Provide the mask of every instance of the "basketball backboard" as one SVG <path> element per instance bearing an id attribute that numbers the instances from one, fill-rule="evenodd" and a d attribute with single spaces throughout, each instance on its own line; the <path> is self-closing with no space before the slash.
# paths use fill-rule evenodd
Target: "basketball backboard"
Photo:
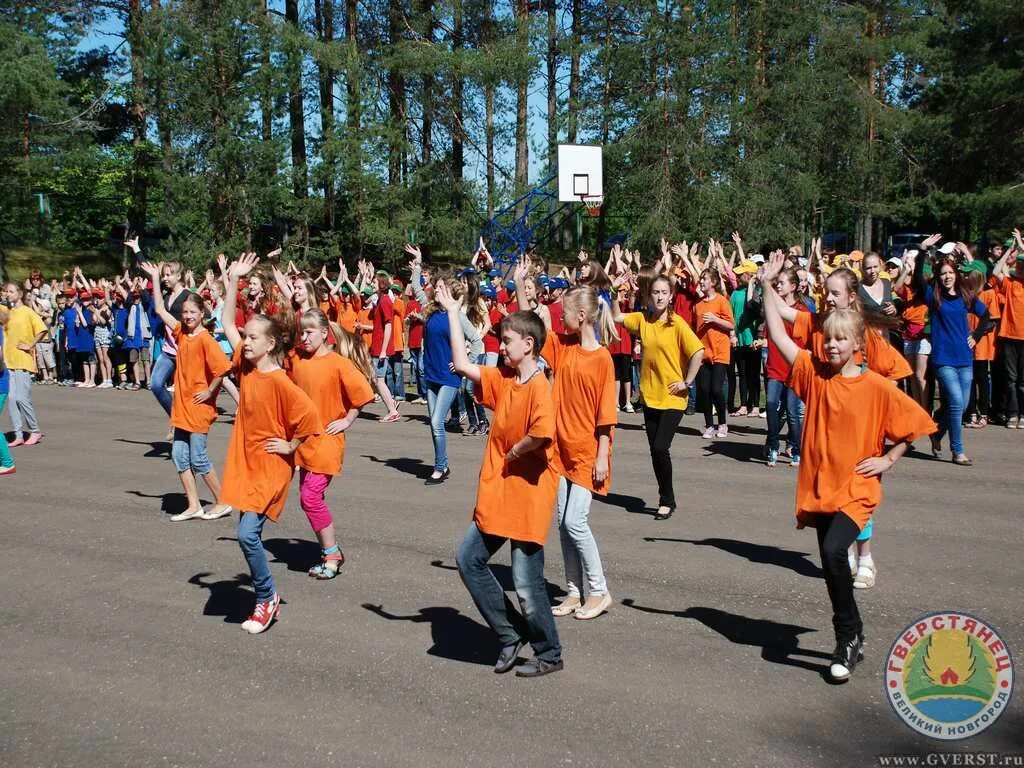
<path id="1" fill-rule="evenodd" d="M 603 197 L 603 176 L 602 147 L 598 145 L 558 145 L 558 198 L 560 202 L 580 202 L 582 197 Z"/>

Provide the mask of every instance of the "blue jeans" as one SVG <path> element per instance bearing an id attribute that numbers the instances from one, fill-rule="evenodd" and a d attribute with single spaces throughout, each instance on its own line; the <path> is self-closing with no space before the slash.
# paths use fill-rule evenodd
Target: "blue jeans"
<path id="1" fill-rule="evenodd" d="M 427 382 L 427 390 L 428 412 L 434 449 L 434 471 L 441 472 L 448 467 L 447 444 L 445 426 L 446 417 L 460 389 L 455 387 Z"/>
<path id="2" fill-rule="evenodd" d="M 191 468 L 195 475 L 206 475 L 211 471 L 212 467 L 207 451 L 207 433 L 201 433 L 191 432 L 175 427 L 171 453 L 176 468 L 179 473 L 185 472 Z"/>
<path id="3" fill-rule="evenodd" d="M 783 382 L 768 378 L 766 384 L 767 446 L 769 450 L 779 451 L 779 439 L 781 428 L 781 410 L 784 397 L 787 414 L 787 419 L 789 427 L 789 435 L 788 440 L 793 458 L 800 458 L 802 426 L 805 410 L 805 406 L 802 400 Z"/>
<path id="4" fill-rule="evenodd" d="M 461 391 L 468 417 L 468 421 L 470 426 L 488 425 L 489 424 L 484 406 L 475 401 L 474 394 L 474 383 L 467 377 L 462 379 Z M 481 366 L 485 365 L 486 355 L 481 353 L 474 362 Z"/>
<path id="5" fill-rule="evenodd" d="M 588 521 L 593 494 L 587 489 L 560 477 L 558 487 L 556 512 L 567 582 L 567 591 L 570 597 L 581 597 L 583 588 L 582 582 L 585 575 L 588 583 L 587 595 L 602 595 L 608 592 L 599 551 Z"/>
<path id="6" fill-rule="evenodd" d="M 266 516 L 250 512 L 241 512 L 237 529 L 238 543 L 249 566 L 257 602 L 266 602 L 273 598 L 276 591 L 265 550 L 261 538 Z"/>
<path id="7" fill-rule="evenodd" d="M 502 648 L 518 644 L 524 637 L 528 638 L 536 658 L 553 663 L 561 660 L 561 649 L 544 578 L 544 546 L 531 542 L 511 540 L 511 563 L 513 580 L 522 615 L 511 604 L 501 586 L 488 566 L 488 562 L 508 539 L 483 533 L 472 522 L 457 550 L 456 559 L 460 575 L 476 606 L 487 623 L 496 633 Z"/>
<path id="8" fill-rule="evenodd" d="M 938 422 L 939 429 L 933 438 L 939 442 L 948 430 L 951 450 L 954 457 L 964 453 L 962 419 L 964 409 L 970 398 L 973 376 L 973 365 L 961 366 L 944 366 L 936 366 L 935 372 L 939 387 L 943 405 Z"/>
<path id="9" fill-rule="evenodd" d="M 386 382 L 393 397 L 397 400 L 404 400 L 405 395 L 404 380 L 404 366 L 402 353 L 396 353 L 388 358 L 386 377 Z"/>
<path id="10" fill-rule="evenodd" d="M 409 350 L 411 369 L 412 374 L 414 378 L 418 397 L 422 399 L 426 399 L 426 392 L 424 378 L 422 348 Z"/>
<path id="11" fill-rule="evenodd" d="M 152 367 L 150 379 L 150 387 L 161 406 L 169 416 L 171 412 L 172 402 L 172 396 L 166 387 L 168 382 L 172 380 L 175 372 L 176 364 L 176 356 L 161 354 Z"/>

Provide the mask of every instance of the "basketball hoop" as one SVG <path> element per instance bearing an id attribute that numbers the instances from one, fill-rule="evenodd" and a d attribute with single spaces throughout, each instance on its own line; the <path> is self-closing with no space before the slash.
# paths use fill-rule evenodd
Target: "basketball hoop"
<path id="1" fill-rule="evenodd" d="M 600 217 L 602 205 L 603 205 L 603 196 L 599 195 L 589 196 L 591 195 L 580 195 L 581 202 L 586 206 L 587 212 L 590 217 L 596 218 Z"/>

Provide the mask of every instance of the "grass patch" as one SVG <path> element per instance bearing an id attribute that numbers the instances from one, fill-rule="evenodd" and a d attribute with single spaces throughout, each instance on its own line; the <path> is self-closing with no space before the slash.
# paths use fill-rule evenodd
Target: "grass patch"
<path id="1" fill-rule="evenodd" d="M 40 269 L 45 279 L 60 278 L 64 271 L 70 271 L 75 266 L 79 266 L 88 277 L 96 278 L 104 276 L 109 277 L 121 271 L 120 254 L 97 250 L 77 251 L 56 251 L 33 245 L 19 245 L 5 248 L 7 278 L 13 281 L 23 281 L 34 267 Z"/>

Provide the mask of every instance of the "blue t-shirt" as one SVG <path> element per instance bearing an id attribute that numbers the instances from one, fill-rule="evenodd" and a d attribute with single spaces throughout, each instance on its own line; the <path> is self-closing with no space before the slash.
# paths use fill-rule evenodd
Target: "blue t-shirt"
<path id="1" fill-rule="evenodd" d="M 427 383 L 455 387 L 459 387 L 462 379 L 448 368 L 452 360 L 450 341 L 449 323 L 447 312 L 441 309 L 430 315 L 424 326 L 424 349 L 423 353 L 424 377 Z"/>
<path id="2" fill-rule="evenodd" d="M 954 297 L 943 296 L 936 310 L 933 302 L 934 294 L 931 285 L 926 287 L 924 299 L 929 308 L 931 332 L 931 356 L 933 364 L 939 366 L 972 366 L 974 361 L 973 352 L 966 342 L 971 333 L 967 317 L 969 311 L 980 319 L 988 316 L 987 309 L 976 296 L 970 308 L 966 307 L 960 294 Z"/>
<path id="3" fill-rule="evenodd" d="M 2 373 L 0 373 L 0 396 L 9 394 L 9 372 L 5 365 L 3 367 Z M 2 353 L 4 338 L 2 327 L 0 330 L 0 355 Z"/>
<path id="4" fill-rule="evenodd" d="M 90 353 L 95 351 L 92 323 L 92 312 L 86 308 L 81 311 L 85 321 L 85 325 L 78 324 L 78 315 L 75 309 L 65 310 L 65 324 L 68 335 L 68 349 L 77 352 Z"/>

